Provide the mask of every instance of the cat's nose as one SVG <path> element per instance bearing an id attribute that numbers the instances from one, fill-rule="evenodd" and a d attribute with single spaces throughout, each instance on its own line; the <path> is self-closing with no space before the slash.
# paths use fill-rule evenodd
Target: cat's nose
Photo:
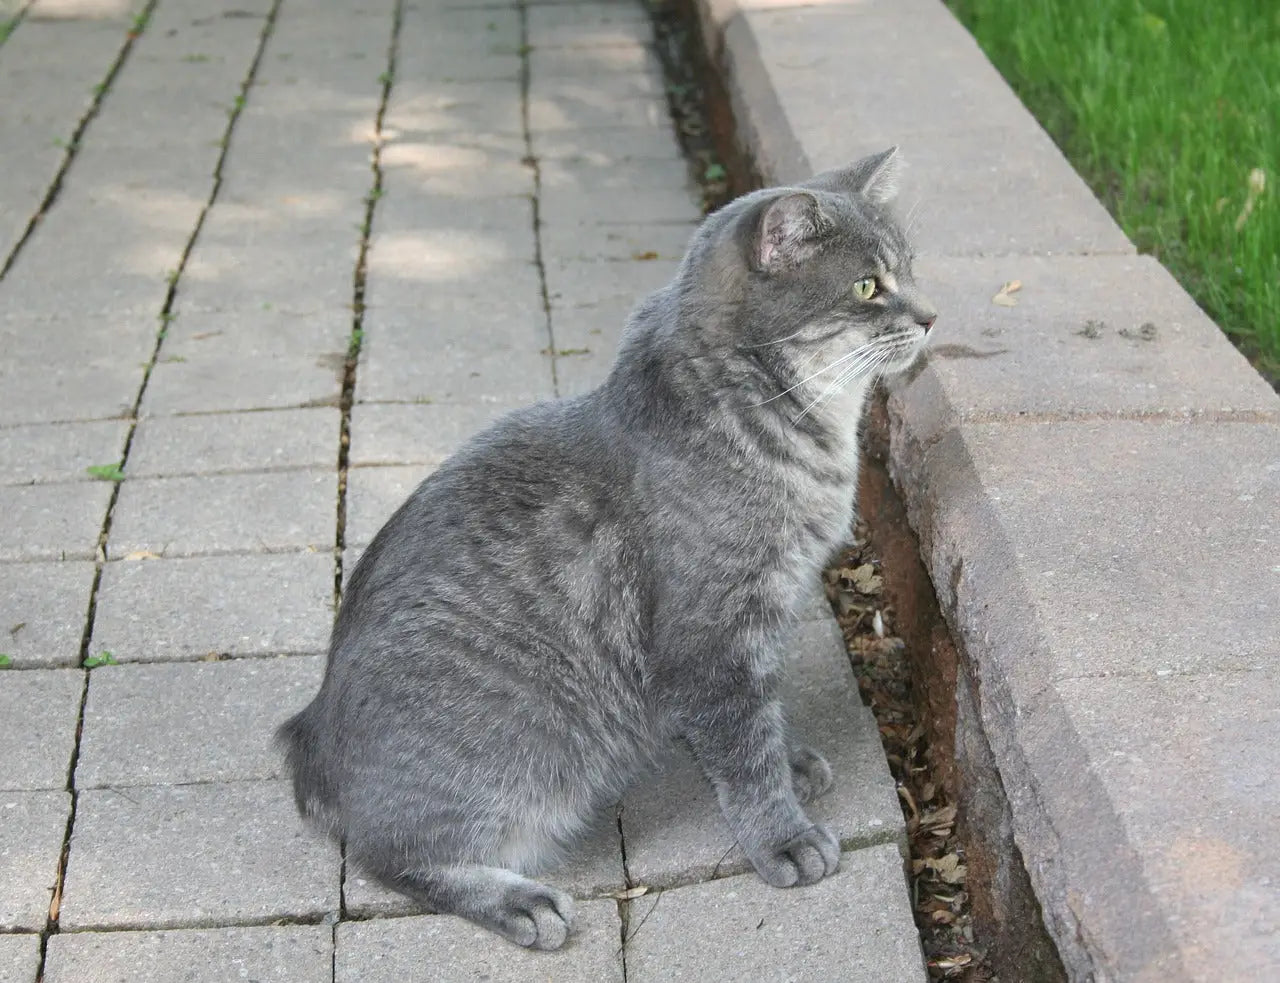
<path id="1" fill-rule="evenodd" d="M 924 330 L 927 333 L 932 327 L 937 319 L 937 315 L 932 313 L 920 317 L 917 322 Z"/>

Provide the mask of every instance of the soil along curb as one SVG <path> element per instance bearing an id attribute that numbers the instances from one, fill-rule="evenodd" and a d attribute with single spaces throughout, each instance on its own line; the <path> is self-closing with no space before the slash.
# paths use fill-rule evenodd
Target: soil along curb
<path id="1" fill-rule="evenodd" d="M 897 142 L 909 166 L 901 202 L 913 216 L 918 278 L 942 313 L 930 364 L 889 398 L 892 473 L 920 540 L 923 559 L 960 652 L 954 743 L 971 835 L 1010 859 L 987 884 L 1007 932 L 1028 930 L 1017 882 L 1028 883 L 1070 980 L 1157 981 L 1263 979 L 1280 967 L 1274 912 L 1280 904 L 1280 851 L 1274 846 L 1275 777 L 1280 770 L 1280 400 L 1160 266 L 1134 249 L 960 26 L 938 0 L 881 0 L 800 6 L 781 0 L 697 0 L 711 59 L 724 76 L 746 152 L 768 182 L 786 182 Z M 992 299 L 1014 279 L 1013 307 Z"/>

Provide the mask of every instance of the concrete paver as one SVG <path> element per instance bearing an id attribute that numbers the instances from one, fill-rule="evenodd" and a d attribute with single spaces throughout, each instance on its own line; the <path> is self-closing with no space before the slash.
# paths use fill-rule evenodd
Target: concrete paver
<path id="1" fill-rule="evenodd" d="M 255 554 L 109 562 L 103 567 L 91 651 L 110 650 L 119 662 L 193 660 L 213 654 L 248 655 L 322 652 L 326 649 L 332 616 L 333 556 L 322 553 L 286 553 L 273 555 Z"/>
<path id="2" fill-rule="evenodd" d="M 34 486 L 0 486 L 0 514 L 23 516 L 23 526 L 7 525 L 0 535 L 0 561 L 21 560 L 61 560 L 92 559 L 95 554 L 103 520 L 112 491 L 112 482 L 96 481 Z"/>
<path id="3" fill-rule="evenodd" d="M 379 308 L 369 312 L 357 386 L 359 400 L 395 399 L 448 404 L 484 404 L 495 399 L 516 407 L 554 396 L 546 316 L 539 295 L 531 293 L 477 303 L 471 312 Z"/>
<path id="4" fill-rule="evenodd" d="M 929 567 L 957 572 L 937 588 L 943 608 L 960 612 L 959 633 L 964 640 L 988 637 L 992 660 L 984 677 L 991 686 L 998 676 L 1016 704 L 1038 693 L 1049 681 L 1086 676 L 1251 671 L 1272 665 L 1280 632 L 1280 610 L 1267 586 L 1277 579 L 1273 524 L 1280 505 L 1280 424 L 1107 420 L 1020 425 L 1015 422 L 966 425 L 939 441 L 929 455 L 931 516 L 919 526 Z M 1164 481 L 1179 490 L 1176 497 L 1135 495 L 1132 489 Z M 997 595 L 1020 599 L 1017 605 L 987 607 L 978 599 Z M 959 436 L 963 436 L 968 465 L 957 464 Z M 957 546 L 973 534 L 958 571 Z M 905 446 L 900 461 L 902 479 L 909 480 Z"/>
<path id="5" fill-rule="evenodd" d="M 208 553 L 331 549 L 334 543 L 333 519 L 336 506 L 336 478 L 332 471 L 313 469 L 299 471 L 126 480 L 115 509 L 108 555 L 119 559 L 139 550 L 172 557 Z"/>
<path id="6" fill-rule="evenodd" d="M 663 892 L 631 901 L 626 957 L 629 980 L 648 981 L 704 980 L 728 983 L 749 979 L 823 983 L 836 978 L 851 983 L 916 983 L 926 976 L 905 890 L 901 858 L 895 846 L 886 845 L 842 854 L 840 872 L 812 886 L 785 890 L 770 888 L 753 874 Z"/>
<path id="7" fill-rule="evenodd" d="M 1272 668 L 1244 673 L 1066 680 L 1055 685 L 1071 731 L 1077 734 L 1103 796 L 1080 767 L 1067 767 L 1047 775 L 1037 786 L 1057 816 L 1110 815 L 1113 807 L 1126 836 L 1151 843 L 1140 860 L 1140 873 L 1171 926 L 1197 943 L 1182 953 L 1149 948 L 1150 968 L 1164 964 L 1171 979 L 1177 972 L 1175 957 L 1191 979 L 1215 979 L 1228 964 L 1233 979 L 1264 979 L 1280 961 L 1280 944 L 1271 915 L 1280 878 L 1280 864 L 1266 827 L 1256 822 L 1257 802 L 1273 811 L 1279 801 L 1272 778 L 1280 768 L 1280 747 L 1264 738 L 1280 697 L 1280 678 Z M 1119 924 L 1138 911 L 1133 886 L 1123 883 L 1133 868 L 1120 862 L 1113 883 L 1102 885 L 1093 903 L 1110 908 Z M 1048 759 L 1056 750 L 1043 743 L 1059 732 L 1046 729 L 1042 736 L 1029 735 L 1028 746 Z M 1061 863 L 1078 865 L 1080 845 L 1070 843 L 1059 857 Z M 1169 762 L 1176 762 L 1177 796 L 1168 797 Z M 1059 746 L 1057 760 L 1075 765 L 1082 760 Z M 1180 708 L 1175 716 L 1164 713 L 1168 705 Z"/>
<path id="8" fill-rule="evenodd" d="M 286 917 L 316 917 L 338 909 L 339 851 L 298 822 L 291 789 L 284 782 L 243 782 L 80 791 L 59 921 L 63 929 L 196 927 L 232 923 L 260 923 Z"/>
<path id="9" fill-rule="evenodd" d="M 898 387 L 893 397 L 896 413 L 911 421 L 912 439 L 929 441 L 960 420 L 1026 415 L 1052 418 L 1089 417 L 1103 414 L 1193 416 L 1233 412 L 1271 412 L 1275 393 L 1255 374 L 1236 377 L 1246 364 L 1242 356 L 1155 260 L 1149 257 L 1015 257 L 995 258 L 924 258 L 917 271 L 936 306 L 955 315 L 939 324 L 928 367 L 912 385 Z M 1002 283 L 1021 280 L 1017 307 L 1005 308 L 990 302 Z M 1079 284 L 1092 286 L 1082 297 Z"/>
<path id="10" fill-rule="evenodd" d="M 149 382 L 142 406 L 143 414 L 152 415 L 287 408 L 314 405 L 337 405 L 342 389 L 342 370 L 350 338 L 351 322 L 349 309 L 302 316 L 288 315 L 266 302 L 245 309 L 217 312 L 183 311 L 170 325 L 160 359 Z"/>
<path id="11" fill-rule="evenodd" d="M 5 833 L 0 839 L 0 930 L 43 931 L 46 925 L 71 805 L 71 796 L 65 791 L 44 790 L 40 791 L 0 791 L 0 815 Z"/>
<path id="12" fill-rule="evenodd" d="M 342 416 L 336 406 L 202 416 L 145 418 L 139 421 L 130 453 L 129 472 L 130 478 L 231 471 L 252 471 L 330 467 L 336 461 L 335 436 L 339 431 Z"/>
<path id="13" fill-rule="evenodd" d="M 130 413 L 145 371 L 142 361 L 122 362 L 111 361 L 73 366 L 43 365 L 37 373 L 35 366 L 15 360 L 6 364 L 0 374 L 0 411 L 6 420 L 15 424 L 78 421 L 127 417 Z"/>
<path id="14" fill-rule="evenodd" d="M 324 658 L 317 656 L 127 666 L 92 672 L 75 781 L 79 789 L 107 786 L 158 785 L 278 778 L 282 776 L 282 756 L 272 743 L 274 731 L 287 716 L 302 709 L 318 689 L 323 674 Z"/>
<path id="15" fill-rule="evenodd" d="M 0 935 L 0 983 L 35 983 L 40 961 L 40 937 L 35 934 Z"/>
<path id="16" fill-rule="evenodd" d="M 347 500 L 346 543 L 353 546 L 367 546 L 384 523 L 434 468 L 429 465 L 352 467 L 348 473 Z"/>
<path id="17" fill-rule="evenodd" d="M 623 978 L 618 915 L 614 901 L 594 901 L 578 903 L 576 930 L 564 948 L 555 954 L 522 949 L 508 944 L 495 944 L 492 934 L 451 916 L 429 916 L 341 924 L 336 935 L 335 983 L 392 983 L 413 978 L 428 964 L 441 980 L 487 980 L 496 983 L 523 981 L 547 977 L 619 983 Z"/>
<path id="18" fill-rule="evenodd" d="M 0 641 L 0 651 L 9 656 L 16 667 L 73 665 L 78 662 L 82 637 L 95 575 L 94 563 L 86 561 L 0 564 Z"/>
<path id="19" fill-rule="evenodd" d="M 262 983 L 331 983 L 333 951 L 331 927 L 320 925 L 283 925 L 263 927 L 146 931 L 62 933 L 50 939 L 44 977 L 45 983 L 232 983 L 248 979 Z"/>
<path id="20" fill-rule="evenodd" d="M 473 434 L 485 428 L 505 414 L 527 402 L 502 400 L 480 403 L 448 404 L 358 404 L 352 409 L 350 462 L 353 467 L 373 465 L 421 465 L 438 466 Z M 551 398 L 549 381 L 542 398 Z"/>
<path id="21" fill-rule="evenodd" d="M 120 460 L 129 426 L 124 419 L 92 422 L 43 425 L 23 425 L 0 428 L 0 469 L 4 483 L 15 485 L 63 481 L 92 480 L 86 468 Z"/>
<path id="22" fill-rule="evenodd" d="M 69 767 L 74 749 L 84 676 L 82 671 L 69 669 L 8 672 L 0 683 L 0 719 L 11 722 L 22 721 L 22 726 L 6 726 L 6 753 L 0 761 L 0 789 L 61 789 L 66 787 Z"/>

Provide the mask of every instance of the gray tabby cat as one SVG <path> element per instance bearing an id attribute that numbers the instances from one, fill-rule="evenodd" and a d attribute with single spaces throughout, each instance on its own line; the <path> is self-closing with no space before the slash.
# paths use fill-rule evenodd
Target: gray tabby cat
<path id="1" fill-rule="evenodd" d="M 777 694 L 791 624 L 830 555 L 850 530 L 858 467 L 857 433 L 864 400 L 877 375 L 912 364 L 936 315 L 912 281 L 908 243 L 882 207 L 893 197 L 896 148 L 800 185 L 750 193 L 704 220 L 671 284 L 646 299 L 633 314 L 609 380 L 589 395 L 514 412 L 471 440 L 416 490 L 374 539 L 353 573 L 334 629 L 325 679 L 313 703 L 281 728 L 300 810 L 346 844 L 348 856 L 392 887 L 432 910 L 460 915 L 525 946 L 554 950 L 565 941 L 573 916 L 570 896 L 525 877 L 558 858 L 676 738 L 685 741 L 714 788 L 732 833 L 764 881 L 780 887 L 814 883 L 837 869 L 840 845 L 800 807 L 833 781 L 825 759 L 792 740 Z"/>

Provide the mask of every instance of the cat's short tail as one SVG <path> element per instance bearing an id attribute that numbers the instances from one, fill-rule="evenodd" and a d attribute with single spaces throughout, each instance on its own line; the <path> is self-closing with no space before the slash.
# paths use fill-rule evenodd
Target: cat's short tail
<path id="1" fill-rule="evenodd" d="M 312 717 L 312 707 L 309 706 L 279 727 L 275 735 L 276 744 L 284 750 L 287 768 L 292 777 L 295 800 L 299 812 L 327 831 L 336 833 L 338 825 L 337 795 L 323 761 Z"/>

